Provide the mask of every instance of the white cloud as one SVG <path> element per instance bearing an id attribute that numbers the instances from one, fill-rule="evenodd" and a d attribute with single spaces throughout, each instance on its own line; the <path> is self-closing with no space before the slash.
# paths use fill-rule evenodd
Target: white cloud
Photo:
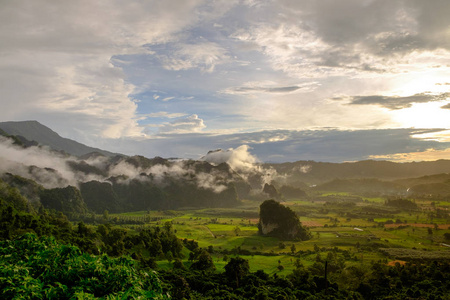
<path id="1" fill-rule="evenodd" d="M 162 118 L 160 117 L 167 118 L 179 118 L 184 116 L 187 114 L 181 113 L 172 113 L 161 111 L 163 112 L 158 112 L 142 115 L 142 118 Z"/>
<path id="2" fill-rule="evenodd" d="M 164 49 L 163 53 L 156 55 L 166 69 L 175 71 L 193 69 L 199 69 L 204 72 L 210 73 L 213 72 L 216 65 L 225 63 L 230 60 L 225 50 L 217 44 L 210 42 L 199 42 L 201 43 L 192 44 L 184 43 L 170 44 Z"/>
<path id="3" fill-rule="evenodd" d="M 176 133 L 175 155 L 200 155 L 204 151 L 186 138 L 186 146 L 176 144 L 182 135 L 207 133 L 212 145 L 217 142 L 210 132 L 258 132 L 241 139 L 259 145 L 290 142 L 286 135 L 277 130 L 302 130 L 320 127 L 334 127 L 342 129 L 394 128 L 402 125 L 387 107 L 404 107 L 414 102 L 412 110 L 423 100 L 409 96 L 429 94 L 440 95 L 448 92 L 450 57 L 450 5 L 448 1 L 397 0 L 387 1 L 353 0 L 331 1 L 290 0 L 270 1 L 209 1 L 197 0 L 137 1 L 131 0 L 54 2 L 42 0 L 0 2 L 0 90 L 2 94 L 1 120 L 37 119 L 63 135 L 91 145 L 107 145 L 114 142 L 128 153 L 140 153 L 148 149 L 127 145 L 127 138 L 144 139 L 149 126 L 153 129 L 152 138 L 158 138 L 158 143 L 168 143 L 172 133 Z M 349 99 L 357 100 L 378 105 L 347 105 L 341 101 L 330 101 L 335 95 L 348 95 Z M 363 95 L 383 95 L 388 98 L 368 99 Z M 407 120 L 413 119 L 406 109 L 399 109 Z M 231 146 L 236 135 L 226 137 Z M 435 102 L 443 108 L 448 108 L 448 104 Z M 204 131 L 206 122 L 210 133 Z M 446 118 L 437 123 L 445 124 Z"/>
<path id="4" fill-rule="evenodd" d="M 205 156 L 201 159 L 208 162 L 216 164 L 225 163 L 229 163 L 230 167 L 238 171 L 249 171 L 255 169 L 255 163 L 258 162 L 257 158 L 249 152 L 250 149 L 248 145 L 242 145 L 234 149 L 231 148 L 225 151 L 220 149 L 215 151 L 211 151 Z"/>
<path id="5" fill-rule="evenodd" d="M 117 138 L 123 136 L 136 136 L 144 134 L 136 121 L 136 102 L 130 96 L 135 87 L 132 83 L 128 83 L 121 69 L 113 66 L 110 59 L 115 55 L 147 52 L 141 45 L 150 43 L 170 41 L 184 27 L 197 21 L 196 14 L 189 14 L 202 1 L 149 1 L 145 2 L 123 1 L 78 1 L 74 2 L 22 1 L 5 1 L 0 4 L 0 40 L 5 41 L 0 44 L 0 84 L 3 100 L 0 119 L 44 119 L 49 125 L 58 124 L 59 132 L 85 141 L 97 137 Z"/>
<path id="6" fill-rule="evenodd" d="M 47 188 L 64 187 L 68 185 L 77 186 L 79 181 L 101 180 L 100 176 L 92 174 L 88 175 L 83 173 L 74 171 L 69 167 L 68 162 L 76 161 L 76 158 L 60 154 L 44 147 L 38 147 L 34 146 L 26 148 L 19 147 L 12 144 L 12 140 L 0 136 L 0 173 L 4 173 L 9 172 L 33 180 Z"/>
<path id="7" fill-rule="evenodd" d="M 159 133 L 164 134 L 181 134 L 197 132 L 201 131 L 202 129 L 206 127 L 202 119 L 201 119 L 195 114 L 184 118 L 177 119 L 170 123 L 166 123 L 159 127 Z"/>

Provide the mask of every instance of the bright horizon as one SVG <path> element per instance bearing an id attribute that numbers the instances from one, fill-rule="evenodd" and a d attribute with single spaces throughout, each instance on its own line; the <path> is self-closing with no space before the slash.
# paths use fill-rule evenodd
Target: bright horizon
<path id="1" fill-rule="evenodd" d="M 2 2 L 0 6 L 0 105 L 0 121 L 37 120 L 63 136 L 91 146 L 130 155 L 199 158 L 211 150 L 237 148 L 247 144 L 250 153 L 265 162 L 281 162 L 307 160 L 336 162 L 377 159 L 401 162 L 444 159 L 450 159 L 450 5 L 448 1 L 393 0 L 289 1 L 152 1 L 58 2 L 17 0 Z"/>

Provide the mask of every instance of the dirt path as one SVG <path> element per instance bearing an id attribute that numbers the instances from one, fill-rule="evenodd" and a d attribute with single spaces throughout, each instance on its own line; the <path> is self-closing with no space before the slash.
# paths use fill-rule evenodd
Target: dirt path
<path id="1" fill-rule="evenodd" d="M 206 226 L 202 226 L 205 228 L 206 228 L 206 229 L 211 235 L 211 236 L 215 238 L 215 236 L 211 230 Z"/>

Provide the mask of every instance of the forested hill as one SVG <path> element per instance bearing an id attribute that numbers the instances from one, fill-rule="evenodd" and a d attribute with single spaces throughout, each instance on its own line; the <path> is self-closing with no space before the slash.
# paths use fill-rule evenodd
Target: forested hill
<path id="1" fill-rule="evenodd" d="M 0 129 L 10 135 L 24 137 L 26 140 L 38 142 L 39 144 L 51 147 L 53 150 L 62 151 L 75 156 L 79 156 L 94 152 L 100 153 L 106 156 L 112 156 L 117 155 L 108 151 L 107 151 L 92 147 L 90 147 L 76 141 L 66 138 L 64 138 L 49 128 L 36 121 L 23 121 L 15 122 L 9 121 L 11 122 L 0 122 Z"/>
<path id="2" fill-rule="evenodd" d="M 445 173 L 450 173 L 450 160 L 442 160 L 427 162 L 398 163 L 387 161 L 366 160 L 366 161 L 339 163 L 333 163 L 309 161 L 303 161 L 289 162 L 277 164 L 262 164 L 263 168 L 276 170 L 278 174 L 288 175 L 288 183 L 297 182 L 303 182 L 310 185 L 315 184 L 320 184 L 338 178 L 356 179 L 359 178 L 375 178 L 385 180 L 390 180 L 419 177 L 430 175 Z M 110 157 L 118 155 L 107 151 L 92 147 L 87 146 L 71 139 L 61 137 L 56 132 L 36 121 L 21 121 L 19 122 L 0 122 L 0 130 L 1 130 L 12 136 L 17 136 L 20 140 L 24 138 L 29 141 L 34 141 L 42 145 L 49 146 L 52 150 L 62 151 L 78 157 L 95 152 Z"/>
<path id="3" fill-rule="evenodd" d="M 308 192 L 312 187 L 316 190 L 355 192 L 372 195 L 420 195 L 429 194 L 450 195 L 450 184 L 447 177 L 450 172 L 450 159 L 428 162 L 399 163 L 372 160 L 344 163 L 330 163 L 307 161 L 277 164 L 249 164 L 243 161 L 230 161 L 241 159 L 236 155 L 231 155 L 228 151 L 218 150 L 210 152 L 203 158 L 198 160 L 174 160 L 158 157 L 152 158 L 117 155 L 81 144 L 72 140 L 63 138 L 47 127 L 35 121 L 0 123 L 0 134 L 9 136 L 0 140 L 0 178 L 8 182 L 15 181 L 18 177 L 34 181 L 46 189 L 61 189 L 50 193 L 40 194 L 34 198 L 57 199 L 61 194 L 79 195 L 66 187 L 71 186 L 79 190 L 83 203 L 76 212 L 85 209 L 99 213 L 107 209 L 111 212 L 118 212 L 153 209 L 172 209 L 194 207 L 231 207 L 239 204 L 242 199 L 258 200 L 306 197 Z M 48 208 L 66 207 L 50 201 L 44 201 Z M 54 150 L 49 151 L 46 147 L 35 147 L 43 144 Z M 75 212 L 71 209 L 62 209 L 66 213 Z"/>
<path id="4" fill-rule="evenodd" d="M 332 163 L 309 161 L 301 161 L 277 164 L 264 164 L 264 166 L 274 168 L 279 174 L 289 174 L 290 180 L 306 182 L 310 184 L 318 184 L 338 178 L 346 178 L 350 179 L 365 178 L 374 178 L 386 180 L 391 180 L 405 178 L 411 178 L 444 173 L 450 173 L 450 160 L 444 160 L 417 162 L 398 163 L 387 161 L 366 160 L 366 161 L 351 162 L 345 163 Z"/>

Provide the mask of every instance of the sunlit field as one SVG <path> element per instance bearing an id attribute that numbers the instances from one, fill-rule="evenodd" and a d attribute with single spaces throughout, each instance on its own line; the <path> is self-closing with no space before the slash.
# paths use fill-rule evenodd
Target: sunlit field
<path id="1" fill-rule="evenodd" d="M 450 249 L 445 244 L 444 233 L 449 232 L 450 225 L 446 219 L 431 217 L 429 208 L 431 201 L 417 200 L 418 209 L 414 211 L 397 211 L 386 207 L 384 198 L 362 198 L 364 201 L 356 203 L 315 201 L 314 199 L 290 199 L 280 203 L 293 209 L 300 217 L 300 221 L 311 231 L 312 239 L 305 241 L 285 240 L 259 235 L 258 227 L 259 201 L 244 201 L 243 206 L 231 209 L 223 208 L 169 211 L 146 211 L 109 215 L 113 219 L 147 220 L 143 225 L 124 225 L 134 230 L 147 227 L 162 226 L 167 222 L 171 223 L 178 238 L 198 241 L 198 246 L 209 250 L 218 272 L 222 272 L 229 258 L 239 256 L 248 260 L 252 272 L 262 270 L 270 274 L 286 275 L 292 272 L 295 262 L 298 258 L 305 267 L 311 266 L 317 260 L 319 255 L 326 259 L 327 253 L 332 251 L 337 252 L 348 265 L 362 265 L 381 260 L 386 263 L 397 261 L 395 256 L 386 256 L 385 248 L 411 249 L 438 252 L 449 259 Z M 161 260 L 157 262 L 161 269 L 172 269 L 172 264 L 166 260 Z M 346 196 L 353 196 L 348 193 L 322 193 L 319 197 Z M 183 262 L 187 267 L 191 263 L 188 259 L 189 251 L 185 248 Z M 433 206 L 448 209 L 448 202 L 442 200 Z M 375 216 L 368 215 L 367 211 L 379 209 L 385 213 L 377 212 Z"/>

